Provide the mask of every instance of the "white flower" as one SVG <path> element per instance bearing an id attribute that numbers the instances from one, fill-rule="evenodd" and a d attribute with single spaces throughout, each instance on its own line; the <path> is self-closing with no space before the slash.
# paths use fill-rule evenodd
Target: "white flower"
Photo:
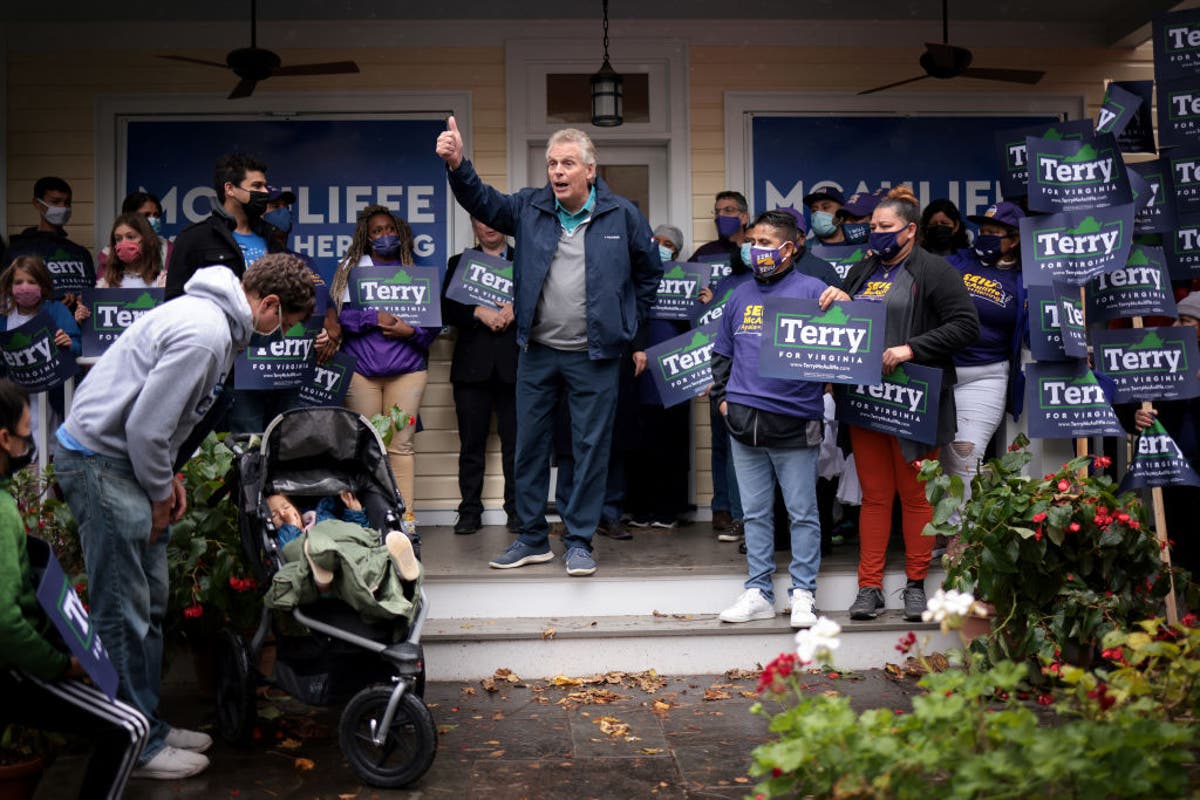
<path id="1" fill-rule="evenodd" d="M 821 616 L 812 627 L 800 631 L 796 634 L 797 654 L 802 663 L 812 663 L 817 660 L 828 663 L 832 658 L 833 651 L 837 650 L 841 641 L 837 638 L 841 631 L 840 625 L 827 617 Z"/>
<path id="2" fill-rule="evenodd" d="M 953 589 L 947 592 L 939 588 L 936 593 L 927 600 L 927 608 L 922 614 L 923 621 L 928 622 L 933 621 L 941 624 L 944 630 L 950 627 L 957 627 L 961 626 L 963 618 L 972 613 L 986 617 L 986 612 L 981 604 L 976 603 L 975 598 L 968 592 L 963 592 Z"/>

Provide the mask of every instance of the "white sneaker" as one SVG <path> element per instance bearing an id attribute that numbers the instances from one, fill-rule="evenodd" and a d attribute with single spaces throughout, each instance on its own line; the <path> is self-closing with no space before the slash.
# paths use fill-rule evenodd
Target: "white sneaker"
<path id="1" fill-rule="evenodd" d="M 815 599 L 812 591 L 801 589 L 794 589 L 792 593 L 792 601 L 790 623 L 792 628 L 808 628 L 816 623 L 817 619 L 814 607 Z"/>
<path id="2" fill-rule="evenodd" d="M 775 615 L 774 605 L 768 601 L 759 589 L 751 588 L 742 593 L 732 606 L 720 613 L 719 618 L 722 622 L 739 623 L 763 619 L 772 619 Z"/>
<path id="3" fill-rule="evenodd" d="M 134 770 L 130 777 L 160 780 L 178 780 L 194 776 L 208 767 L 209 759 L 201 754 L 179 749 L 172 746 L 166 746 L 145 764 Z"/>
<path id="4" fill-rule="evenodd" d="M 211 746 L 213 741 L 210 736 L 202 732 L 176 728 L 171 728 L 165 739 L 166 746 L 198 753 L 205 753 Z"/>

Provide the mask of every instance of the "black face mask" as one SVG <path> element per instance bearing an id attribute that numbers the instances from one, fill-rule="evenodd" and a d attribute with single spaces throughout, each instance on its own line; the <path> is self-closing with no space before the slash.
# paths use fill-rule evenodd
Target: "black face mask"
<path id="1" fill-rule="evenodd" d="M 247 190 L 250 198 L 242 204 L 244 212 L 249 220 L 259 220 L 266 212 L 268 201 L 269 193 L 265 191 Z"/>
<path id="2" fill-rule="evenodd" d="M 925 231 L 923 239 L 923 245 L 925 249 L 936 254 L 950 253 L 953 249 L 954 229 L 943 225 L 931 225 Z"/>
<path id="3" fill-rule="evenodd" d="M 18 436 L 14 434 L 15 438 L 22 439 L 26 442 L 27 446 L 26 452 L 19 456 L 9 455 L 8 459 L 7 476 L 13 475 L 30 465 L 36 457 L 36 439 L 32 434 L 24 437 Z"/>

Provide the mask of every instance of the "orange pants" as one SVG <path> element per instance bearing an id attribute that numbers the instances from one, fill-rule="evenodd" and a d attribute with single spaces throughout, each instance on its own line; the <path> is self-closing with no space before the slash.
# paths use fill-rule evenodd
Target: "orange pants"
<path id="1" fill-rule="evenodd" d="M 858 572 L 858 586 L 882 588 L 887 546 L 891 533 L 893 501 L 896 494 L 900 496 L 902 512 L 902 526 L 905 545 L 905 573 L 909 580 L 923 580 L 928 573 L 935 537 L 921 535 L 925 525 L 932 521 L 933 511 L 926 498 L 924 485 L 917 478 L 918 470 L 905 460 L 896 437 L 851 425 L 849 430 L 862 496 L 859 527 L 860 557 Z M 937 457 L 935 448 L 927 457 Z"/>

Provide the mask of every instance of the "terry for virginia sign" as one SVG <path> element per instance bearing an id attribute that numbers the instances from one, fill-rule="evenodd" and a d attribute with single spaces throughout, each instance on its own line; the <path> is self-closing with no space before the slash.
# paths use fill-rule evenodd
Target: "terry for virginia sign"
<path id="1" fill-rule="evenodd" d="M 717 324 L 695 329 L 646 349 L 651 374 L 664 407 L 670 407 L 699 395 L 712 383 L 711 370 L 711 355 L 717 336 Z"/>
<path id="2" fill-rule="evenodd" d="M 1022 252 L 1025 258 L 1024 279 L 1028 285 L 1049 285 L 1056 279 L 1075 285 L 1081 285 L 1100 273 L 1116 270 L 1125 265 L 1132 242 L 1133 226 L 1133 205 L 1128 205 L 1023 218 L 1020 222 Z"/>
<path id="3" fill-rule="evenodd" d="M 1079 141 L 1053 140 L 1031 137 L 1026 141 L 1030 162 L 1030 173 L 1028 183 L 1028 205 L 1033 210 L 1051 212 L 1086 210 L 1132 202 L 1132 196 L 1122 157 L 1111 133 Z"/>
<path id="4" fill-rule="evenodd" d="M 1123 436 L 1124 432 L 1111 407 L 1110 400 L 1096 375 L 1081 361 L 1058 363 L 1026 363 L 1026 397 L 1025 408 L 1029 416 L 1029 436 L 1039 438 L 1076 438 L 1097 435 Z"/>
<path id="5" fill-rule="evenodd" d="M 1200 355 L 1194 330 L 1190 327 L 1097 330 L 1093 335 L 1094 355 L 1097 370 L 1113 380 L 1116 387 L 1113 402 L 1173 400 L 1200 396 L 1200 382 L 1197 372 L 1200 367 Z"/>
<path id="6" fill-rule="evenodd" d="M 146 313 L 163 302 L 164 293 L 162 289 L 115 289 L 95 289 L 85 295 L 85 301 L 91 311 L 91 315 L 81 323 L 82 343 L 82 353 L 85 357 L 102 355 L 130 325 Z"/>
<path id="7" fill-rule="evenodd" d="M 771 298 L 765 301 L 763 309 L 764 331 L 760 353 L 760 374 L 769 377 L 845 383 L 877 384 L 881 378 L 885 312 L 883 304 L 866 301 L 835 302 L 825 311 L 820 310 L 817 299 Z"/>
<path id="8" fill-rule="evenodd" d="M 942 370 L 912 363 L 900 365 L 876 384 L 839 387 L 837 395 L 839 422 L 854 425 L 932 445 L 937 443 L 937 432 Z"/>
<path id="9" fill-rule="evenodd" d="M 373 309 L 389 313 L 412 325 L 427 327 L 441 327 L 441 307 L 438 289 L 440 285 L 437 269 L 432 267 L 392 266 L 373 267 L 359 266 L 352 269 L 352 301 L 356 307 Z"/>

